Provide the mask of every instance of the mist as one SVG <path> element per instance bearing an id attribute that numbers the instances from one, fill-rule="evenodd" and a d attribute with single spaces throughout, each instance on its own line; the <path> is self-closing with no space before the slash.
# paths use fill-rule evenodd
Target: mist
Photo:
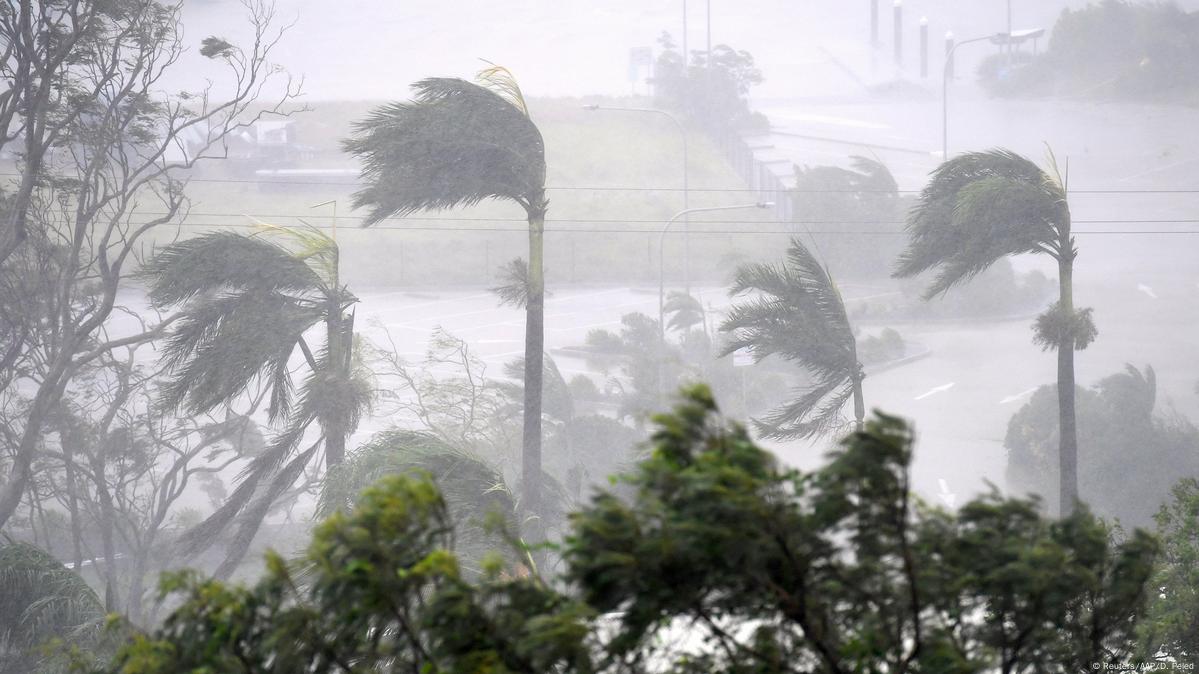
<path id="1" fill-rule="evenodd" d="M 250 0 L 10 2 L 1 6 L 0 211 L 0 671 L 198 671 L 598 671 L 857 671 L 871 642 L 881 671 L 930 671 L 939 647 L 980 671 L 1049 671 L 1154 664 L 1184 668 L 1199 658 L 1194 546 L 1199 544 L 1199 136 L 1199 0 L 1160 3 L 1074 0 L 751 0 L 620 0 L 604 3 Z M 342 614 L 338 592 L 353 606 L 401 597 L 403 619 Z M 232 648 L 202 616 L 219 603 L 249 637 Z M 1106 600 L 1113 608 L 1086 652 L 1075 637 Z M 1013 618 L 998 606 L 1021 593 L 1055 598 Z M 1027 619 L 1035 647 L 987 630 Z M 999 592 L 979 579 L 1005 575 L 1021 581 Z M 775 532 L 807 532 L 813 549 Z"/>

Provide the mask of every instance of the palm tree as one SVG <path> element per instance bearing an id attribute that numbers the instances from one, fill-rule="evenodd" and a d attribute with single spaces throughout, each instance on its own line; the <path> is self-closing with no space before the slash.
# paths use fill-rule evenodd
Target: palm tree
<path id="1" fill-rule="evenodd" d="M 269 393 L 268 418 L 283 429 L 263 452 L 253 458 L 228 502 L 184 537 L 185 548 L 193 552 L 203 549 L 240 513 L 241 525 L 218 576 L 233 571 L 272 504 L 295 481 L 323 444 L 326 469 L 344 460 L 346 440 L 371 399 L 366 375 L 354 359 L 354 314 L 347 311 L 357 300 L 339 281 L 337 244 L 319 232 L 270 227 L 255 235 L 216 231 L 168 246 L 147 264 L 142 275 L 150 281 L 150 300 L 157 307 L 182 306 L 182 312 L 166 342 L 163 354 L 171 375 L 163 389 L 162 402 L 166 407 L 204 414 L 241 397 L 258 381 L 264 382 Z M 308 369 L 307 378 L 297 393 L 289 370 L 292 357 L 298 350 Z M 314 422 L 320 426 L 321 439 L 303 451 L 299 450 L 306 431 Z M 314 351 L 304 335 L 318 326 L 323 328 L 324 347 Z M 266 233 L 282 237 L 289 246 L 267 240 Z"/>
<path id="2" fill-rule="evenodd" d="M 6 538 L 6 542 L 0 545 L 0 671 L 68 671 L 64 663 L 55 662 L 62 654 L 62 648 L 52 650 L 48 648 L 51 639 L 60 638 L 69 643 L 89 650 L 97 646 L 104 629 L 105 610 L 101 600 L 87 582 L 48 553 L 29 544 L 11 541 Z"/>
<path id="3" fill-rule="evenodd" d="M 1058 301 L 1036 320 L 1034 341 L 1046 349 L 1058 350 L 1057 386 L 1059 413 L 1060 514 L 1070 514 L 1077 500 L 1077 437 L 1075 417 L 1075 380 L 1073 351 L 1084 349 L 1096 336 L 1090 309 L 1074 310 L 1072 284 L 1073 265 L 1077 251 L 1072 233 L 1065 181 L 1051 153 L 1049 172 L 1020 155 L 1002 149 L 964 154 L 943 163 L 936 169 L 908 218 L 909 243 L 898 262 L 895 277 L 910 277 L 935 268 L 939 271 L 924 295 L 928 300 L 975 276 L 1004 256 L 1026 253 L 1046 254 L 1058 262 L 1060 292 Z"/>
<path id="4" fill-rule="evenodd" d="M 330 471 L 322 485 L 317 505 L 317 516 L 326 517 L 340 510 L 353 510 L 361 492 L 385 475 L 400 473 L 421 473 L 429 475 L 436 483 L 446 504 L 454 529 L 455 552 L 472 568 L 478 569 L 487 553 L 506 550 L 503 532 L 493 529 L 489 520 L 499 517 L 507 530 L 515 523 L 517 511 L 516 499 L 506 484 L 501 470 L 473 452 L 450 444 L 428 432 L 394 429 L 379 433 L 349 456 L 347 460 Z"/>
<path id="5" fill-rule="evenodd" d="M 732 335 L 724 351 L 725 355 L 742 348 L 749 349 L 756 361 L 775 354 L 802 366 L 812 376 L 812 384 L 796 391 L 797 396 L 793 401 L 770 412 L 755 424 L 765 437 L 777 439 L 809 438 L 835 431 L 841 424 L 841 409 L 852 397 L 857 428 L 861 428 L 865 413 L 862 384 L 864 371 L 857 354 L 856 338 L 848 319 L 842 298 L 827 269 L 798 240 L 792 239 L 785 262 L 781 265 L 751 264 L 739 269 L 730 292 L 731 296 L 758 295 L 734 306 L 720 328 Z"/>
<path id="6" fill-rule="evenodd" d="M 540 500 L 542 366 L 544 335 L 543 231 L 546 212 L 544 141 L 532 120 L 518 84 L 504 67 L 491 67 L 479 73 L 478 84 L 455 78 L 429 78 L 414 84 L 415 100 L 383 106 L 355 126 L 355 136 L 344 143 L 347 150 L 363 160 L 362 178 L 366 186 L 355 195 L 355 207 L 368 207 L 365 225 L 427 209 L 438 210 L 473 205 L 487 199 L 512 200 L 527 213 L 529 244 L 527 281 L 522 462 L 522 501 L 529 513 L 537 513 Z"/>

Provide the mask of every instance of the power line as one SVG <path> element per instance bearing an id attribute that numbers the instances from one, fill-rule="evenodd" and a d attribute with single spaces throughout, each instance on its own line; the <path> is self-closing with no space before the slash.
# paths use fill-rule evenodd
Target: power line
<path id="1" fill-rule="evenodd" d="M 734 235 L 743 234 L 766 235 L 794 235 L 809 234 L 851 236 L 859 235 L 880 236 L 906 236 L 907 232 L 888 230 L 867 230 L 851 231 L 837 230 L 815 231 L 798 231 L 786 229 L 730 229 L 718 230 L 706 229 L 698 230 L 694 229 L 689 232 L 693 235 Z M 527 233 L 527 227 L 493 227 L 395 226 L 381 225 L 361 230 L 441 232 L 464 232 Z M 548 227 L 544 230 L 548 233 L 645 234 L 661 234 L 661 229 L 639 228 L 554 228 Z M 1199 230 L 1074 230 L 1072 234 L 1085 235 L 1199 235 Z M 257 229 L 256 225 L 245 223 L 226 224 L 185 222 L 161 225 L 162 228 L 181 227 L 189 228 L 204 227 Z M 668 235 L 682 235 L 683 230 L 667 231 Z M 316 226 L 321 230 L 331 230 L 329 226 Z M 1199 223 L 1198 219 L 1189 222 Z"/>
<path id="2" fill-rule="evenodd" d="M 527 223 L 526 219 L 517 217 L 443 216 L 400 216 L 383 218 L 382 222 L 468 222 Z M 1072 219 L 1073 224 L 1199 224 L 1199 218 L 1179 218 L 1175 219 Z M 636 224 L 664 224 L 668 219 L 624 218 L 547 218 L 546 223 Z M 328 215 L 299 214 L 195 213 L 188 213 L 187 216 L 225 218 L 284 218 L 332 221 Z M 902 226 L 906 224 L 906 220 L 848 220 L 814 219 L 810 220 L 789 220 L 786 224 L 805 225 L 851 225 Z M 692 225 L 715 224 L 741 224 L 761 221 L 733 219 L 705 219 L 692 221 Z M 360 222 L 366 218 L 359 216 L 339 216 L 336 220 L 340 223 Z M 143 212 L 139 215 L 154 216 L 166 215 L 161 212 Z M 380 225 L 369 225 L 364 229 L 379 229 Z M 210 226 L 229 226 L 233 225 L 209 223 Z M 319 228 L 329 228 L 325 224 Z"/>
<path id="3" fill-rule="evenodd" d="M 285 185 L 347 187 L 361 187 L 363 183 L 356 181 L 339 182 L 335 181 L 268 180 L 225 178 L 189 178 L 185 182 L 198 183 L 220 183 L 266 185 Z M 1095 194 L 1199 194 L 1199 188 L 1105 188 L 1075 189 L 1071 188 L 1069 195 Z M 685 188 L 675 187 L 554 185 L 545 187 L 547 190 L 566 191 L 583 191 L 664 192 L 682 192 Z M 923 189 L 891 190 L 844 189 L 799 189 L 784 187 L 780 190 L 787 193 L 810 194 L 919 194 Z M 688 187 L 688 193 L 754 193 L 775 191 L 752 188 L 706 188 Z M 22 177 L 17 173 L 0 173 L 0 177 Z"/>

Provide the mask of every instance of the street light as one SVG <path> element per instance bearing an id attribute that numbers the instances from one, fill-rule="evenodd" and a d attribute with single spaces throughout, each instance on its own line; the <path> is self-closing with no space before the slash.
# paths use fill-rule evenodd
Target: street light
<path id="1" fill-rule="evenodd" d="M 1006 33 L 995 33 L 997 34 L 974 38 L 955 43 L 947 52 L 943 69 L 942 97 L 943 117 L 943 138 L 942 161 L 948 160 L 948 113 L 947 88 L 950 70 L 953 65 L 956 52 L 962 45 L 988 40 L 997 44 L 1009 38 L 1010 34 Z M 951 33 L 946 39 L 951 39 Z"/>
<path id="2" fill-rule="evenodd" d="M 674 223 L 680 218 L 694 213 L 745 209 L 754 208 L 764 209 L 774 207 L 774 202 L 765 201 L 753 203 L 723 206 L 686 209 L 677 213 L 668 220 L 660 232 L 658 245 L 659 255 L 659 267 L 658 274 L 659 286 L 658 293 L 660 342 L 664 343 L 664 237 Z"/>
<path id="3" fill-rule="evenodd" d="M 682 121 L 675 115 L 661 109 L 605 106 L 592 104 L 583 106 L 584 109 L 591 111 L 601 110 L 655 114 L 663 116 L 670 120 L 678 130 L 682 144 L 682 176 L 683 210 L 687 211 L 689 207 L 689 160 L 688 137 L 686 129 Z M 685 238 L 684 273 L 685 287 L 689 289 L 690 274 L 689 235 L 689 222 L 685 220 Z"/>
<path id="4" fill-rule="evenodd" d="M 659 255 L 659 263 L 658 278 L 659 282 L 658 295 L 659 355 L 657 369 L 657 374 L 659 397 L 663 393 L 662 388 L 663 384 L 662 363 L 665 353 L 664 306 L 664 237 L 674 223 L 681 217 L 687 216 L 692 213 L 735 210 L 754 208 L 764 209 L 774 207 L 774 202 L 761 202 L 722 206 L 685 209 L 672 216 L 666 223 L 660 232 L 658 245 Z"/>

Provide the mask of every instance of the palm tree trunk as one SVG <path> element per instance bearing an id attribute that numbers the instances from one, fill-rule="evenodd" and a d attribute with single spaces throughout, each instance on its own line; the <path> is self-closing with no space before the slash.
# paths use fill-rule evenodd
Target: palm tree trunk
<path id="1" fill-rule="evenodd" d="M 1077 439 L 1075 405 L 1074 334 L 1068 331 L 1058 346 L 1057 385 L 1059 408 L 1059 439 L 1060 501 L 1059 512 L 1062 517 L 1070 516 L 1078 499 L 1077 460 Z M 1059 279 L 1060 287 L 1059 308 L 1065 320 L 1073 319 L 1072 277 L 1073 253 L 1067 234 L 1062 256 L 1059 262 Z"/>
<path id="2" fill-rule="evenodd" d="M 863 430 L 864 426 L 865 409 L 863 389 L 862 385 L 863 379 L 863 375 L 858 375 L 853 378 L 853 393 L 855 421 L 855 430 L 859 432 Z"/>
<path id="3" fill-rule="evenodd" d="M 342 309 L 338 297 L 331 297 L 328 302 L 326 321 L 327 333 L 326 337 L 327 361 L 326 366 L 335 370 L 333 374 L 343 381 L 348 380 L 348 363 L 343 352 L 350 347 L 344 333 Z M 322 420 L 323 424 L 322 430 L 325 436 L 325 449 L 326 471 L 344 461 L 347 429 L 344 411 L 339 406 L 335 414 Z M 349 401 L 330 401 L 328 404 L 335 407 L 341 402 L 348 404 Z"/>
<path id="4" fill-rule="evenodd" d="M 526 309 L 522 463 L 522 500 L 526 515 L 538 515 L 541 510 L 542 399 L 544 340 L 544 293 L 543 246 L 545 208 L 543 199 L 533 201 L 528 213 L 529 231 L 529 252 L 528 297 Z M 537 526 L 534 531 L 541 531 L 543 527 Z"/>

